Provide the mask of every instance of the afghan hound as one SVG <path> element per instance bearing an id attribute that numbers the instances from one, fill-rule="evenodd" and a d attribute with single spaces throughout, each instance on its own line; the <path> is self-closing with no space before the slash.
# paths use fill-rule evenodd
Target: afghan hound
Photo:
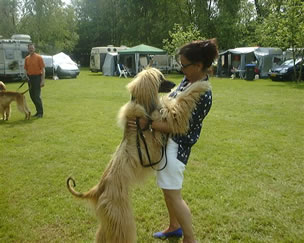
<path id="1" fill-rule="evenodd" d="M 25 119 L 30 119 L 30 115 L 31 113 L 28 107 L 27 106 L 26 100 L 24 94 L 29 90 L 24 91 L 23 93 L 7 91 L 3 90 L 5 91 L 0 92 L 0 112 L 2 115 L 3 120 L 8 120 L 10 116 L 11 109 L 10 104 L 14 101 L 16 101 L 18 110 L 23 113 L 25 114 Z"/>
<path id="2" fill-rule="evenodd" d="M 96 235 L 96 242 L 103 243 L 131 243 L 136 242 L 136 228 L 129 197 L 129 188 L 132 184 L 143 181 L 152 170 L 149 164 L 147 153 L 145 153 L 145 145 L 142 140 L 138 140 L 137 131 L 128 128 L 127 124 L 127 120 L 143 117 L 156 120 L 160 118 L 160 102 L 158 92 L 168 92 L 172 86 L 169 81 L 166 80 L 161 72 L 154 68 L 150 68 L 140 72 L 127 86 L 132 98 L 120 110 L 118 116 L 118 123 L 124 130 L 124 135 L 120 144 L 113 155 L 98 184 L 85 193 L 76 192 L 70 185 L 70 180 L 75 185 L 75 181 L 71 177 L 67 179 L 67 186 L 70 192 L 76 197 L 87 199 L 92 202 L 97 216 L 100 221 L 100 225 Z M 154 162 L 160 160 L 162 156 L 162 148 L 166 142 L 163 135 L 160 132 L 147 130 L 142 132 L 149 150 L 150 160 Z M 142 152 L 142 161 L 140 161 L 138 154 L 138 149 Z"/>
<path id="3" fill-rule="evenodd" d="M 70 192 L 76 197 L 90 200 L 94 206 L 96 214 L 100 221 L 100 225 L 96 235 L 96 242 L 101 243 L 132 243 L 136 242 L 136 227 L 135 222 L 130 204 L 128 192 L 131 185 L 137 182 L 142 182 L 152 170 L 146 167 L 150 163 L 146 152 L 139 155 L 139 151 L 144 151 L 145 147 L 141 139 L 138 143 L 138 136 L 137 132 L 127 127 L 127 120 L 142 117 L 147 117 L 153 120 L 163 120 L 168 122 L 172 129 L 173 134 L 185 134 L 189 126 L 189 120 L 198 100 L 210 87 L 209 82 L 197 82 L 192 85 L 175 99 L 165 96 L 160 100 L 158 96 L 158 91 L 162 88 L 162 84 L 168 85 L 160 71 L 154 68 L 150 68 L 139 73 L 127 86 L 128 89 L 131 94 L 132 99 L 120 109 L 118 118 L 119 124 L 123 127 L 124 131 L 123 139 L 113 155 L 99 183 L 86 193 L 80 193 L 74 190 L 70 183 L 72 181 L 75 187 L 75 180 L 70 177 L 67 180 L 67 186 Z M 162 149 L 166 142 L 167 137 L 155 130 L 147 130 L 142 132 L 145 138 L 146 144 L 149 149 L 150 161 L 160 161 L 163 154 Z"/>

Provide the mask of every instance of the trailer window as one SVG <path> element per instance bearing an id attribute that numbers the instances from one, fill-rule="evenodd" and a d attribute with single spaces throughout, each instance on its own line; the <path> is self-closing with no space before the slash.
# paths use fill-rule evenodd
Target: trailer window
<path id="1" fill-rule="evenodd" d="M 28 54 L 29 56 L 29 52 L 27 51 L 23 51 L 21 52 L 23 60 Z"/>
<path id="2" fill-rule="evenodd" d="M 10 49 L 6 50 L 5 51 L 5 55 L 6 59 L 15 59 L 14 50 Z"/>

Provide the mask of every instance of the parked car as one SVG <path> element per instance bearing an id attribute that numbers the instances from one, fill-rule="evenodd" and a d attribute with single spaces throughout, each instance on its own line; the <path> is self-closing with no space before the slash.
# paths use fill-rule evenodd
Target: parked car
<path id="1" fill-rule="evenodd" d="M 79 75 L 80 71 L 77 64 L 67 55 L 61 52 L 53 56 L 54 66 L 55 72 L 59 79 L 60 78 L 75 78 Z"/>
<path id="2" fill-rule="evenodd" d="M 294 60 L 292 59 L 290 59 L 284 62 L 279 66 L 270 70 L 268 76 L 269 74 L 269 78 L 274 81 L 289 81 L 296 80 L 296 78 L 294 72 Z M 303 80 L 304 78 L 304 62 L 301 60 L 303 59 L 298 59 L 295 61 L 297 76 L 299 75 L 301 64 L 302 66 L 302 74 L 301 76 Z"/>
<path id="3" fill-rule="evenodd" d="M 48 55 L 41 55 L 43 59 L 45 66 L 45 77 L 48 78 L 53 78 L 55 69 L 54 71 L 53 57 Z"/>
<path id="4" fill-rule="evenodd" d="M 63 64 L 59 64 L 56 70 L 56 75 L 57 73 L 58 78 L 76 78 L 79 74 L 80 72 L 78 67 L 77 64 L 65 63 L 61 63 Z"/>

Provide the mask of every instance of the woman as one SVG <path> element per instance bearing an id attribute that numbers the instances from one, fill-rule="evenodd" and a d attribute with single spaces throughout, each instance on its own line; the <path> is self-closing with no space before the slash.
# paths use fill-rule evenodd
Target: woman
<path id="1" fill-rule="evenodd" d="M 153 238 L 165 239 L 171 237 L 184 237 L 182 242 L 187 243 L 197 242 L 195 240 L 192 225 L 192 216 L 189 208 L 183 199 L 181 193 L 183 178 L 183 173 L 190 154 L 191 148 L 198 140 L 202 126 L 202 122 L 210 110 L 212 102 L 212 95 L 211 89 L 199 94 L 199 100 L 193 104 L 195 105 L 190 116 L 188 130 L 185 135 L 174 134 L 174 132 L 167 122 L 163 121 L 149 121 L 144 119 L 140 119 L 140 125 L 142 129 L 148 126 L 155 130 L 170 134 L 167 146 L 167 166 L 162 170 L 157 172 L 157 180 L 158 186 L 162 189 L 169 215 L 169 227 L 163 231 L 153 234 Z M 194 41 L 183 46 L 179 52 L 181 68 L 185 76 L 178 88 L 168 96 L 175 98 L 183 94 L 187 89 L 190 90 L 193 83 L 198 82 L 208 82 L 208 76 L 207 72 L 218 54 L 217 45 L 215 39 L 200 41 Z M 127 126 L 135 128 L 134 121 L 129 120 Z"/>

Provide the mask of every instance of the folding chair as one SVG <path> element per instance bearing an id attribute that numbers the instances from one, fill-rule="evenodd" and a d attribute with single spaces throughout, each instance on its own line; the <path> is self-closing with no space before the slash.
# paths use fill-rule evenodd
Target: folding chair
<path id="1" fill-rule="evenodd" d="M 127 78 L 128 72 L 127 71 L 122 64 L 117 64 L 118 69 L 119 73 L 119 77 L 123 76 L 122 75 L 126 78 Z"/>

